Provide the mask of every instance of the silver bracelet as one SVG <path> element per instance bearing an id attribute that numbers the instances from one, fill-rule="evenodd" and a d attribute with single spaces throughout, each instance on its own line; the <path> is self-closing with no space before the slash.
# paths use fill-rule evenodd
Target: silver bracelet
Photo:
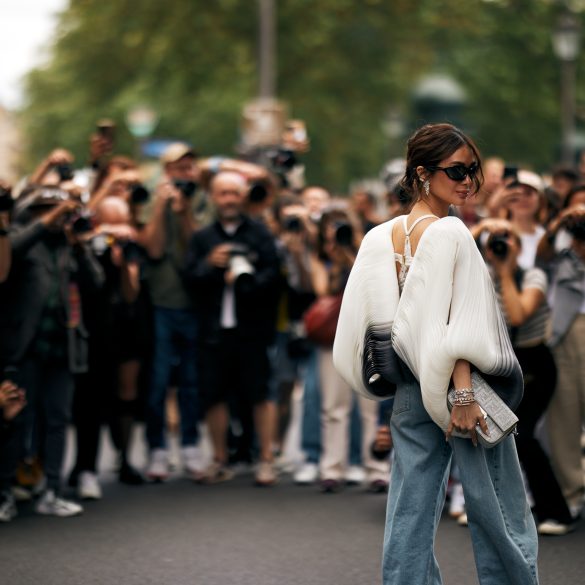
<path id="1" fill-rule="evenodd" d="M 472 388 L 462 388 L 454 390 L 455 397 L 452 404 L 462 406 L 472 404 L 475 402 L 474 392 Z"/>

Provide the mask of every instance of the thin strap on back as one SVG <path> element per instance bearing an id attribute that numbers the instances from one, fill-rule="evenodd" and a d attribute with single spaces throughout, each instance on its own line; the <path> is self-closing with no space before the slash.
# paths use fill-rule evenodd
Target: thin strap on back
<path id="1" fill-rule="evenodd" d="M 413 223 L 410 228 L 407 228 L 407 216 L 403 216 L 403 224 L 405 235 L 404 251 L 403 255 L 395 253 L 395 259 L 400 265 L 400 271 L 398 277 L 400 292 L 403 289 L 407 274 L 413 259 L 412 257 L 410 241 L 410 235 L 418 223 L 423 220 L 429 218 L 434 218 L 438 219 L 438 217 L 432 214 L 426 214 L 416 219 Z"/>
<path id="2" fill-rule="evenodd" d="M 434 218 L 439 219 L 436 215 L 432 214 L 426 214 L 416 219 L 411 226 L 407 230 L 407 217 L 409 216 L 404 216 L 404 228 L 406 235 L 407 236 L 411 236 L 410 235 L 417 224 L 421 221 L 428 218 Z"/>

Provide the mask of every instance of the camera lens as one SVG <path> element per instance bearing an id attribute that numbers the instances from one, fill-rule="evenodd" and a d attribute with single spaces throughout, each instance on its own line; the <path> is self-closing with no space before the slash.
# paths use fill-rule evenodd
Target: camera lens
<path id="1" fill-rule="evenodd" d="M 353 230 L 352 225 L 346 222 L 338 222 L 335 226 L 335 241 L 341 246 L 351 246 L 353 242 Z"/>
<path id="2" fill-rule="evenodd" d="M 581 242 L 585 240 L 585 219 L 581 218 L 570 218 L 566 223 L 566 228 L 569 233 L 577 240 Z"/>
<path id="3" fill-rule="evenodd" d="M 488 247 L 493 253 L 497 257 L 503 260 L 507 257 L 509 249 L 507 238 L 508 238 L 507 234 L 495 234 L 489 239 L 488 243 Z"/>
<path id="4" fill-rule="evenodd" d="M 78 235 L 90 232 L 93 230 L 93 226 L 92 221 L 93 214 L 87 211 L 83 211 L 77 215 L 72 218 L 71 225 L 72 232 Z"/>
<path id="5" fill-rule="evenodd" d="M 146 203 L 149 199 L 150 195 L 147 189 L 141 184 L 138 183 L 131 186 L 131 202 L 135 204 L 141 204 Z"/>
<path id="6" fill-rule="evenodd" d="M 263 183 L 258 182 L 252 184 L 250 188 L 248 197 L 250 202 L 259 203 L 265 201 L 268 195 L 268 191 L 266 187 Z"/>
<path id="7" fill-rule="evenodd" d="M 298 233 L 302 231 L 302 222 L 299 217 L 295 216 L 284 217 L 282 224 L 283 230 L 287 232 Z"/>
<path id="8" fill-rule="evenodd" d="M 55 167 L 61 181 L 67 181 L 72 180 L 74 175 L 72 166 L 69 164 L 60 164 Z"/>
<path id="9" fill-rule="evenodd" d="M 192 181 L 180 180 L 178 179 L 174 181 L 174 186 L 181 191 L 183 195 L 187 198 L 191 198 L 195 194 L 198 184 Z"/>
<path id="10" fill-rule="evenodd" d="M 12 198 L 11 193 L 8 189 L 0 188 L 0 212 L 10 212 L 13 207 L 14 202 Z"/>

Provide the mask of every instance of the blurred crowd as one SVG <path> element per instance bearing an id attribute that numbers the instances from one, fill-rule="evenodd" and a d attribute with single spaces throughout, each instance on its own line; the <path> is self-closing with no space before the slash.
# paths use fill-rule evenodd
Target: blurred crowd
<path id="1" fill-rule="evenodd" d="M 251 465 L 255 484 L 272 487 L 286 468 L 298 485 L 315 484 L 329 494 L 356 483 L 380 494 L 388 489 L 392 444 L 388 425 L 392 401 L 378 403 L 357 397 L 336 372 L 332 362 L 332 345 L 343 289 L 365 233 L 382 222 L 408 212 L 410 202 L 399 186 L 404 164 L 397 160 L 382 173 L 383 192 L 359 188 L 346 195 L 331 194 L 324 186 L 303 185 L 300 154 L 308 145 L 291 143 L 244 158 L 204 157 L 188 144 L 179 142 L 166 145 L 155 168 L 115 153 L 115 126 L 103 120 L 90 138 L 87 161 L 76 162 L 69 151 L 57 148 L 17 185 L 0 184 L 0 522 L 14 519 L 19 501 L 33 500 L 36 513 L 65 517 L 82 513 L 82 501 L 102 498 L 98 464 L 105 427 L 116 450 L 118 481 L 131 485 L 166 481 L 172 470 L 169 436 L 178 437 L 181 472 L 196 483 L 212 484 L 231 480 L 240 466 Z M 566 534 L 580 515 L 585 494 L 581 443 L 585 413 L 585 156 L 579 166 L 554 168 L 546 177 L 491 157 L 483 162 L 484 187 L 461 208 L 454 211 L 470 229 L 489 268 L 525 378 L 525 397 L 520 407 L 517 445 L 541 534 Z M 291 468 L 284 455 L 295 403 L 300 410 L 299 444 L 304 457 Z M 453 466 L 448 511 L 465 524 L 464 497 Z M 147 466 L 139 469 L 130 457 L 137 423 L 146 436 Z M 74 427 L 74 464 L 63 476 L 67 434 L 70 424 Z"/>

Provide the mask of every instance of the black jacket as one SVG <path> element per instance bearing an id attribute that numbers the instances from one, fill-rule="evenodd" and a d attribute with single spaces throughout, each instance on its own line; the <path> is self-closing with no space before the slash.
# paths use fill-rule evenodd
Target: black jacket
<path id="1" fill-rule="evenodd" d="M 243 215 L 242 222 L 233 236 L 229 235 L 218 221 L 195 233 L 191 240 L 187 256 L 185 275 L 186 282 L 194 298 L 195 306 L 200 318 L 200 331 L 202 339 L 207 342 L 217 341 L 219 332 L 223 294 L 225 285 L 224 275 L 225 271 L 207 264 L 206 258 L 213 248 L 223 243 L 231 242 L 248 246 L 252 256 L 251 261 L 255 271 L 251 277 L 237 279 L 234 287 L 237 330 L 240 336 L 270 343 L 275 333 L 276 312 L 280 291 L 281 280 L 274 238 L 265 226 Z"/>
<path id="2" fill-rule="evenodd" d="M 15 227 L 10 234 L 13 256 L 11 271 L 8 280 L 0 286 L 0 363 L 18 365 L 33 343 L 54 278 L 55 265 L 46 238 L 53 237 L 40 222 L 36 221 L 23 227 Z M 77 318 L 71 314 L 71 282 L 79 286 L 101 287 L 103 283 L 103 271 L 89 249 L 84 246 L 70 247 L 64 239 L 56 248 L 60 296 L 65 312 L 65 323 L 77 322 L 68 326 L 67 332 L 69 368 L 74 372 L 86 371 L 87 365 L 87 336 L 81 315 Z"/>

